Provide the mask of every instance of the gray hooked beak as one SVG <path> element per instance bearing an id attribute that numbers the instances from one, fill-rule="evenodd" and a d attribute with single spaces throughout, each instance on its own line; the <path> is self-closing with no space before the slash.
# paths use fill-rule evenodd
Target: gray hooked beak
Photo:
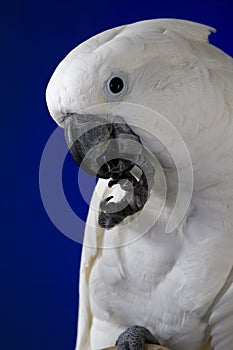
<path id="1" fill-rule="evenodd" d="M 102 178 L 121 178 L 124 171 L 132 169 L 135 161 L 134 158 L 133 149 L 137 148 L 136 156 L 142 150 L 140 138 L 132 131 L 126 123 L 112 123 L 107 121 L 106 117 L 90 115 L 70 114 L 64 119 L 65 133 L 65 137 L 70 151 L 75 162 L 84 170 L 92 175 Z"/>
<path id="2" fill-rule="evenodd" d="M 108 229 L 113 227 L 119 223 L 126 217 L 135 213 L 142 209 L 148 198 L 153 181 L 155 169 L 147 159 L 145 150 L 139 138 L 125 122 L 121 117 L 105 115 L 106 116 L 98 115 L 69 114 L 64 120 L 65 136 L 69 149 L 75 162 L 83 169 L 90 174 L 105 179 L 112 179 L 107 186 L 111 187 L 116 184 L 120 184 L 121 188 L 126 192 L 125 196 L 119 203 L 109 202 L 111 198 L 107 198 L 100 203 L 100 207 L 99 224 L 103 227 Z M 134 168 L 140 168 L 140 174 L 135 176 Z"/>

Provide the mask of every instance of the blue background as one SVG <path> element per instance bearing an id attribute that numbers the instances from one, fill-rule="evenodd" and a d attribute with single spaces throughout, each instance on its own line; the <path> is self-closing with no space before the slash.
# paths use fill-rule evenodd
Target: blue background
<path id="1" fill-rule="evenodd" d="M 41 155 L 46 142 L 56 125 L 49 116 L 45 102 L 45 89 L 50 76 L 61 59 L 75 46 L 91 36 L 106 29 L 123 24 L 145 19 L 164 17 L 181 18 L 208 24 L 218 29 L 217 34 L 212 34 L 211 42 L 233 56 L 232 0 L 212 1 L 195 0 L 187 1 L 131 1 L 65 1 L 61 2 L 53 0 L 37 1 L 18 1 L 5 2 L 1 9 L 1 140 L 2 144 L 1 151 L 1 216 L 1 289 L 0 306 L 1 324 L 0 349 L 45 350 L 74 350 L 76 330 L 78 274 L 81 246 L 65 237 L 53 226 L 44 209 L 40 197 L 38 181 L 38 172 Z M 63 176 L 64 186 L 67 197 L 72 206 L 82 219 L 86 217 L 88 206 L 82 201 L 76 185 L 77 169 L 71 158 L 67 156 Z M 77 230 L 83 230 L 83 224 Z"/>

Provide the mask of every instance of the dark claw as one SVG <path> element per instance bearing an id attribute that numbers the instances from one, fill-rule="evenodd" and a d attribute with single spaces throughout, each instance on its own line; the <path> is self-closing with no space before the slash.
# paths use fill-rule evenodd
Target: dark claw
<path id="1" fill-rule="evenodd" d="M 126 331 L 121 334 L 117 340 L 116 345 L 118 350 L 144 350 L 145 348 L 145 343 L 155 344 L 159 345 L 159 344 L 158 340 L 154 337 L 150 331 L 144 327 L 139 326 L 135 325 L 137 326 L 132 326 L 127 329 Z"/>

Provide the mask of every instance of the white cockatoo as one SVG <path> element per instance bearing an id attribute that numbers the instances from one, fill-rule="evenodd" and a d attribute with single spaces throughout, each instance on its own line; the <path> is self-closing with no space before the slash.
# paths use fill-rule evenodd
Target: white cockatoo
<path id="1" fill-rule="evenodd" d="M 49 112 L 58 124 L 64 127 L 67 141 L 74 159 L 88 172 L 100 178 L 93 194 L 86 226 L 80 273 L 80 293 L 77 350 L 97 350 L 112 346 L 117 342 L 118 349 L 142 350 L 145 342 L 159 342 L 175 350 L 195 350 L 200 349 L 233 350 L 233 109 L 233 62 L 230 56 L 208 43 L 208 36 L 214 29 L 200 24 L 174 19 L 157 19 L 144 21 L 111 29 L 97 35 L 83 43 L 69 53 L 56 69 L 48 85 L 46 95 Z M 181 200 L 193 186 L 188 209 L 172 229 L 167 230 L 168 220 L 172 212 L 179 190 L 179 180 L 183 183 Z M 165 201 L 163 189 L 166 183 Z"/>

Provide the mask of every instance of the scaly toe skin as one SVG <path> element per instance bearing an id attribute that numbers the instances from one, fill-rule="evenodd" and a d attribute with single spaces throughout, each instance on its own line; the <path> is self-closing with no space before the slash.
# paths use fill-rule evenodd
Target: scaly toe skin
<path id="1" fill-rule="evenodd" d="M 144 327 L 138 326 L 131 326 L 124 332 L 120 335 L 116 343 L 117 347 L 118 350 L 144 350 L 145 346 L 145 343 L 158 344 L 159 344 L 158 340 L 153 336 L 149 330 Z"/>

